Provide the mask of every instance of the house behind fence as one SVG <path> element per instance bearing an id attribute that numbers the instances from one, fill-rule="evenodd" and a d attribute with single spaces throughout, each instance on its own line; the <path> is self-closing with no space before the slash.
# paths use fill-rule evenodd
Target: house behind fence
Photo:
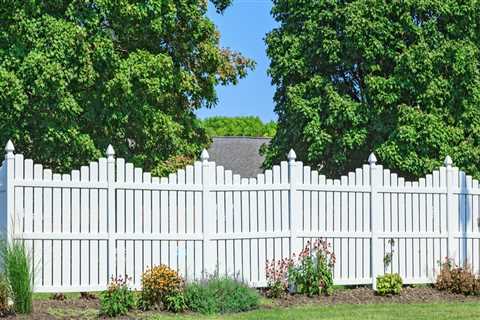
<path id="1" fill-rule="evenodd" d="M 217 271 L 221 274 L 234 275 L 254 286 L 266 286 L 265 261 L 290 256 L 315 238 L 325 238 L 331 244 L 337 257 L 334 273 L 335 284 L 375 284 L 376 276 L 389 272 L 399 272 L 405 283 L 428 283 L 434 281 L 439 261 L 447 256 L 454 257 L 457 263 L 468 261 L 476 272 L 480 272 L 479 183 L 453 166 L 450 157 L 445 158 L 445 166 L 414 182 L 409 182 L 377 164 L 373 153 L 365 166 L 337 179 L 329 179 L 297 161 L 292 150 L 287 160 L 254 178 L 245 179 L 211 162 L 205 150 L 199 162 L 165 178 L 154 177 L 120 158 L 115 158 L 113 147 L 108 147 L 106 157 L 64 175 L 56 174 L 15 152 L 10 140 L 6 147 L 6 156 L 0 169 L 1 185 L 0 189 L 1 225 L 8 240 L 23 240 L 29 248 L 36 271 L 34 283 L 36 292 L 92 291 L 105 289 L 111 276 L 129 274 L 138 289 L 142 272 L 148 266 L 164 263 L 176 269 L 189 281 Z"/>

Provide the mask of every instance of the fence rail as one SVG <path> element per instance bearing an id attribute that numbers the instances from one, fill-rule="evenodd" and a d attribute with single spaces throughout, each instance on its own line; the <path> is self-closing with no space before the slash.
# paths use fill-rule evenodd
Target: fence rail
<path id="1" fill-rule="evenodd" d="M 254 178 L 243 178 L 209 161 L 208 153 L 204 150 L 199 161 L 167 177 L 157 178 L 116 156 L 110 145 L 105 157 L 64 175 L 56 174 L 20 154 L 14 154 L 13 144 L 9 141 L 5 149 L 7 154 L 0 169 L 0 225 L 8 241 L 21 240 L 28 246 L 35 269 L 35 290 L 41 292 L 101 290 L 105 288 L 110 277 L 127 274 L 133 278 L 135 286 L 139 288 L 141 274 L 148 266 L 164 263 L 176 269 L 188 280 L 197 279 L 214 272 L 238 277 L 254 286 L 265 286 L 265 261 L 290 256 L 316 238 L 327 239 L 337 256 L 333 279 L 339 284 L 376 284 L 376 276 L 389 272 L 398 272 L 409 283 L 433 282 L 438 269 L 437 262 L 447 256 L 452 257 L 459 263 L 468 262 L 476 273 L 480 271 L 480 191 L 478 181 L 453 166 L 450 157 L 445 158 L 445 166 L 414 182 L 409 182 L 377 164 L 373 154 L 368 158 L 368 163 L 339 179 L 329 179 L 296 160 L 293 150 L 288 154 L 288 159 Z"/>

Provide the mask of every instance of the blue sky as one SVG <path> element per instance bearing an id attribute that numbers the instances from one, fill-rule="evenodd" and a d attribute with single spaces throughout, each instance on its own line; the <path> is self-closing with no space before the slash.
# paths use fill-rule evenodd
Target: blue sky
<path id="1" fill-rule="evenodd" d="M 196 113 L 202 118 L 218 115 L 225 116 L 235 116 L 254 115 L 258 116 L 264 121 L 275 120 L 276 116 L 273 110 L 274 106 L 273 101 L 274 88 L 271 84 L 271 80 L 267 75 L 269 61 L 266 55 L 266 49 L 264 40 L 265 34 L 275 27 L 276 23 L 270 15 L 272 4 L 270 0 L 234 0 L 232 5 L 221 15 L 217 14 L 214 9 L 210 8 L 208 15 L 215 23 L 221 34 L 221 46 L 230 48 L 240 52 L 246 56 L 255 60 L 257 64 L 255 70 L 251 72 L 235 86 L 217 86 L 219 101 L 217 107 L 210 109 L 201 109 Z"/>

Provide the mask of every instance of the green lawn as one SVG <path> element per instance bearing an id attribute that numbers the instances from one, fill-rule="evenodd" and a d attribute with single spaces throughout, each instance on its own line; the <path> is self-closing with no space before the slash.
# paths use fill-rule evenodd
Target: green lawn
<path id="1" fill-rule="evenodd" d="M 162 315 L 148 318 L 150 320 L 176 319 L 180 320 L 195 319 L 233 319 L 243 320 L 258 319 L 290 319 L 294 320 L 327 319 L 340 319 L 345 320 L 352 319 L 357 320 L 370 319 L 374 320 L 393 319 L 433 319 L 437 320 L 448 319 L 479 319 L 480 309 L 480 303 L 469 302 L 467 303 L 445 303 L 423 304 L 383 304 L 361 305 L 335 305 L 331 306 L 309 305 L 285 309 L 274 309 L 266 310 L 264 309 L 251 312 L 231 315 L 215 316 L 210 317 L 195 315 L 183 316 L 179 315 L 175 316 Z"/>

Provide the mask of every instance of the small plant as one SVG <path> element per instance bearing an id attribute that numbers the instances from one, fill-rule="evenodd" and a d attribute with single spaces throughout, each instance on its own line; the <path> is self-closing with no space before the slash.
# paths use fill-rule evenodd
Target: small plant
<path id="1" fill-rule="evenodd" d="M 160 265 L 147 269 L 142 275 L 142 291 L 140 300 L 142 309 L 148 309 L 156 307 L 162 309 L 166 309 L 166 305 L 167 303 L 166 298 L 182 291 L 184 282 L 178 273 L 174 270 L 165 265 Z"/>
<path id="2" fill-rule="evenodd" d="M 66 300 L 66 298 L 65 294 L 61 293 L 55 293 L 51 295 L 50 298 L 52 300 L 62 301 Z"/>
<path id="3" fill-rule="evenodd" d="M 214 276 L 206 280 L 199 282 L 195 282 L 187 285 L 185 289 L 185 297 L 188 308 L 192 311 L 204 314 L 212 314 L 221 313 L 240 312 L 252 310 L 258 308 L 260 298 L 258 293 L 253 289 L 250 288 L 245 284 L 231 278 Z"/>
<path id="4" fill-rule="evenodd" d="M 388 242 L 390 245 L 390 252 L 386 253 L 383 260 L 384 262 L 384 268 L 386 274 L 387 272 L 387 271 L 391 264 L 393 259 L 394 250 L 395 242 L 393 238 L 391 239 L 389 239 Z"/>
<path id="5" fill-rule="evenodd" d="M 286 259 L 278 260 L 279 261 L 273 260 L 270 263 L 267 259 L 265 270 L 266 272 L 267 286 L 267 295 L 271 298 L 279 298 L 284 295 L 288 288 L 288 272 L 292 265 L 294 260 L 287 258 Z"/>
<path id="6" fill-rule="evenodd" d="M 377 293 L 382 296 L 387 295 L 396 295 L 400 294 L 403 285 L 403 281 L 400 275 L 396 273 L 394 274 L 386 274 L 382 276 L 378 276 L 377 279 Z"/>
<path id="7" fill-rule="evenodd" d="M 6 276 L 11 289 L 15 311 L 20 314 L 29 314 L 32 310 L 32 302 L 33 292 L 32 288 L 33 284 L 33 272 L 28 251 L 23 242 L 18 241 L 14 241 L 4 246 L 3 251 L 3 270 L 5 270 Z"/>
<path id="8" fill-rule="evenodd" d="M 11 301 L 12 294 L 10 286 L 6 277 L 4 274 L 0 274 L 0 317 L 6 317 L 6 316 L 14 314 L 13 303 L 12 299 Z"/>
<path id="9" fill-rule="evenodd" d="M 122 278 L 123 277 L 113 278 L 113 276 L 107 290 L 101 293 L 100 298 L 101 314 L 110 317 L 115 317 L 121 315 L 125 315 L 131 310 L 135 308 L 135 302 L 134 295 L 128 285 L 130 278 L 126 277 Z"/>
<path id="10" fill-rule="evenodd" d="M 468 295 L 480 295 L 480 279 L 473 273 L 468 265 L 461 267 L 457 266 L 452 259 L 446 257 L 443 263 L 440 263 L 440 272 L 437 277 L 435 287 L 439 290 L 444 290 L 452 293 Z"/>
<path id="11" fill-rule="evenodd" d="M 333 276 L 332 272 L 335 262 L 335 256 L 326 240 L 319 240 L 321 239 L 315 241 L 311 246 L 309 241 L 306 246 L 299 255 L 297 262 L 290 262 L 291 266 L 288 272 L 288 281 L 293 284 L 297 293 L 306 294 L 310 296 L 322 294 L 329 295 L 333 292 Z"/>
<path id="12" fill-rule="evenodd" d="M 97 296 L 93 293 L 89 292 L 80 292 L 80 299 L 85 300 L 97 300 Z"/>
<path id="13" fill-rule="evenodd" d="M 164 300 L 164 305 L 166 310 L 175 313 L 184 312 L 187 306 L 188 305 L 186 305 L 184 293 L 182 291 L 178 291 L 167 295 Z"/>

